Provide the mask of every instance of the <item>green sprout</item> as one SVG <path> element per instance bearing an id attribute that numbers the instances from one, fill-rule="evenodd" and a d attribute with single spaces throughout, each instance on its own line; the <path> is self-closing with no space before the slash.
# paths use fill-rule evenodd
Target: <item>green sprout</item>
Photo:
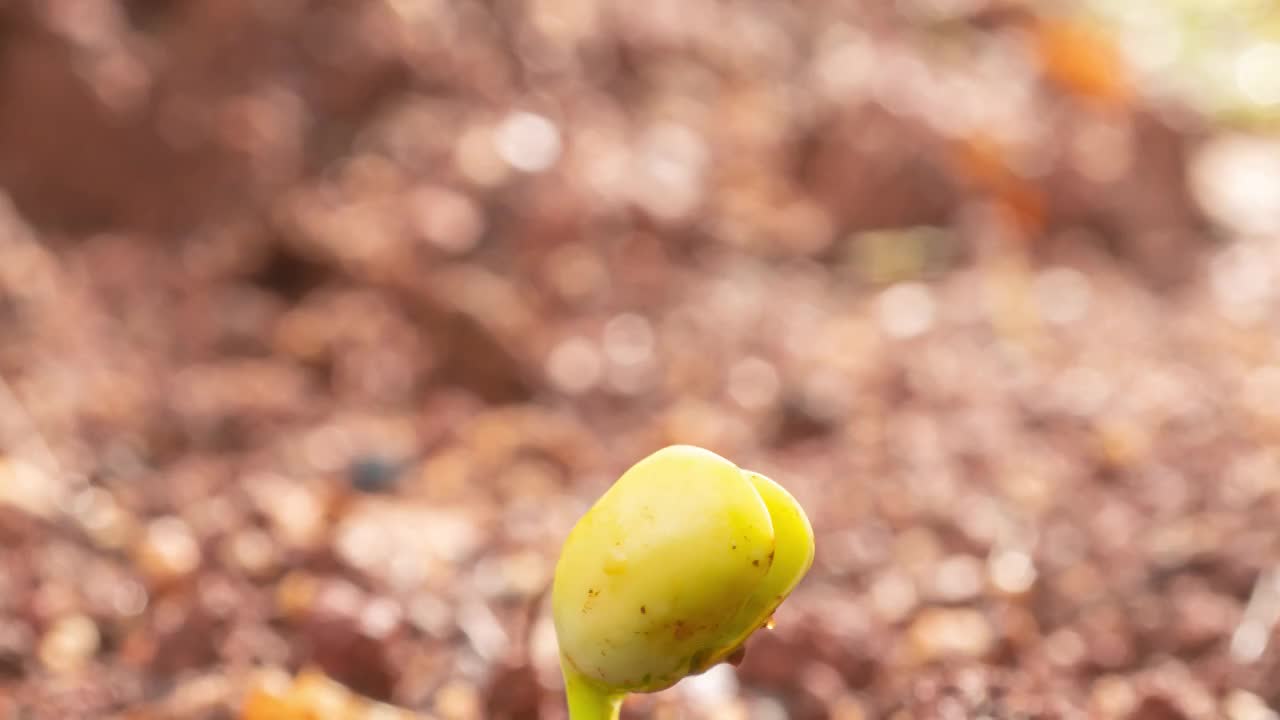
<path id="1" fill-rule="evenodd" d="M 784 488 L 763 475 L 744 470 L 706 449 L 674 445 L 654 453 L 630 468 L 577 523 L 565 541 L 555 573 L 552 603 L 571 720 L 616 720 L 626 693 L 659 691 L 730 658 L 753 632 L 771 623 L 773 613 L 811 567 L 815 550 L 812 528 L 802 508 Z"/>

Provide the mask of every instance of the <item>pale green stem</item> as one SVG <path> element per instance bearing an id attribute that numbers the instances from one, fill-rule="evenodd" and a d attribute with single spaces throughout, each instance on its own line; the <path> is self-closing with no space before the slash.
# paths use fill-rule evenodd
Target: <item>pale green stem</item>
<path id="1" fill-rule="evenodd" d="M 570 720 L 618 720 L 624 694 L 608 692 L 582 675 L 562 655 L 561 664 L 564 679 Z"/>

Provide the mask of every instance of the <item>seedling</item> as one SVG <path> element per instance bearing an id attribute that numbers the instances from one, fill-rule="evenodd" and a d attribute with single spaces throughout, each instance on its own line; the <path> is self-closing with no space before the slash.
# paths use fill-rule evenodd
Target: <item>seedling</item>
<path id="1" fill-rule="evenodd" d="M 701 673 L 737 652 L 753 632 L 771 623 L 774 611 L 808 571 L 814 556 L 813 530 L 802 508 L 784 488 L 763 475 L 744 470 L 706 449 L 676 445 L 655 452 L 629 469 L 577 523 L 565 541 L 555 573 L 552 603 L 571 720 L 616 720 L 626 693 L 659 691 L 689 675 Z"/>

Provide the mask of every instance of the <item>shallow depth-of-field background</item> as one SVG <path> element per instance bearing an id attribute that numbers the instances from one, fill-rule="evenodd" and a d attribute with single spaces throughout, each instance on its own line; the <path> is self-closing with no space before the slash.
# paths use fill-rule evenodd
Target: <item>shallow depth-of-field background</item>
<path id="1" fill-rule="evenodd" d="M 698 443 L 780 480 L 807 506 L 819 539 L 815 569 L 735 672 L 727 667 L 628 705 L 623 716 L 728 720 L 1027 717 L 1274 720 L 1280 697 L 1280 142 L 1280 13 L 1261 1 L 1027 3 L 1014 0 L 0 0 L 0 719 L 564 719 L 545 592 L 561 538 L 584 509 L 629 464 L 668 442 Z"/>

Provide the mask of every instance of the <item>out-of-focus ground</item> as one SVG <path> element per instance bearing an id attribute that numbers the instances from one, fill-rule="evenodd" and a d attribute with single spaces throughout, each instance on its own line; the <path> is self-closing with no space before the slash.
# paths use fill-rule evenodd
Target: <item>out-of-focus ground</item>
<path id="1" fill-rule="evenodd" d="M 8 0 L 0 3 L 0 657 L 0 718 L 438 718 L 563 718 L 553 634 L 542 599 L 561 538 L 583 510 L 629 464 L 667 442 L 699 443 L 784 482 L 809 510 L 819 538 L 815 569 L 735 672 L 725 668 L 627 706 L 626 718 L 1275 718 L 1280 693 L 1280 344 L 1276 296 L 1280 227 L 1280 14 L 1267 2 L 1030 3 L 960 0 L 766 2 L 693 0 Z"/>

